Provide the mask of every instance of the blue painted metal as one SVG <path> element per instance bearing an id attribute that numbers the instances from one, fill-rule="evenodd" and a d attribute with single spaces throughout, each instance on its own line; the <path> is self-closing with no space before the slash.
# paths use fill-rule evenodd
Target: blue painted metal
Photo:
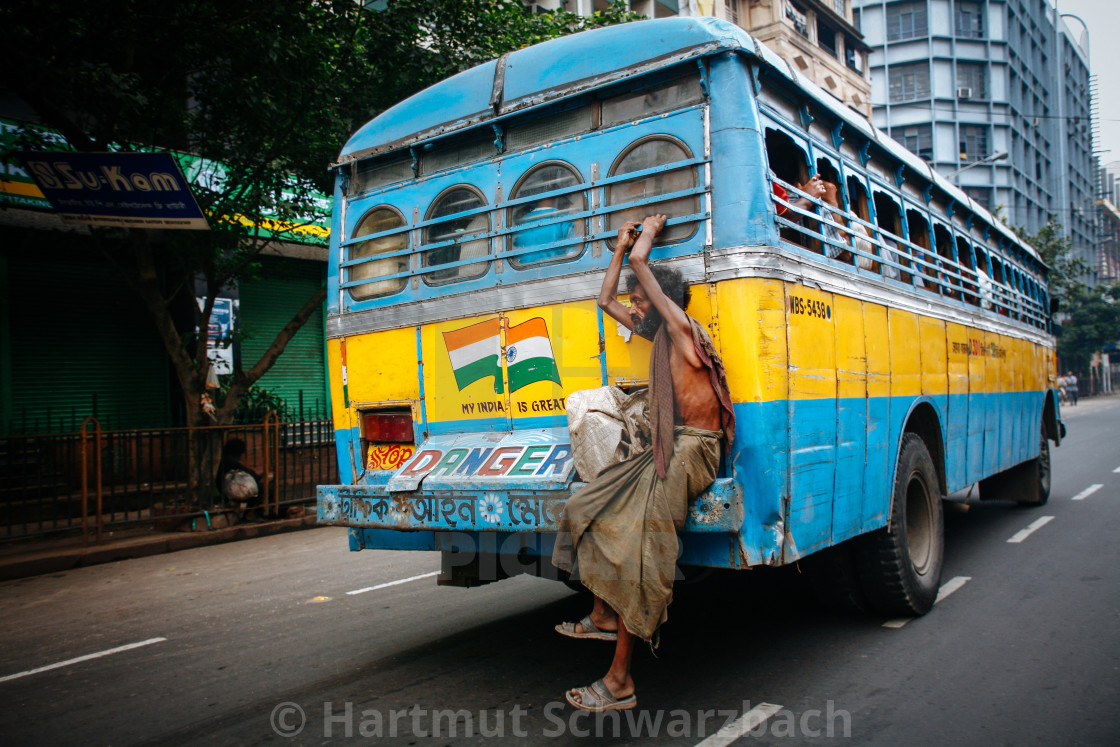
<path id="1" fill-rule="evenodd" d="M 556 532 L 566 498 L 580 489 L 584 483 L 571 483 L 566 489 L 557 491 L 535 491 L 526 489 L 472 490 L 423 489 L 405 493 L 392 493 L 383 485 L 319 486 L 318 491 L 318 520 L 320 524 L 340 525 L 358 528 L 406 531 L 428 530 L 469 531 Z M 739 486 L 731 478 L 721 478 L 689 504 L 684 531 L 703 533 L 735 533 L 742 527 L 744 519 L 743 500 Z"/>

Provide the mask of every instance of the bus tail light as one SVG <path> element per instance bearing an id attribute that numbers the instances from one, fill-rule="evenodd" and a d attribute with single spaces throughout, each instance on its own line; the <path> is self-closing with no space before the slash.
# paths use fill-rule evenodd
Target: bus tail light
<path id="1" fill-rule="evenodd" d="M 361 415 L 362 433 L 363 440 L 370 443 L 414 443 L 413 419 L 410 412 L 366 412 Z"/>

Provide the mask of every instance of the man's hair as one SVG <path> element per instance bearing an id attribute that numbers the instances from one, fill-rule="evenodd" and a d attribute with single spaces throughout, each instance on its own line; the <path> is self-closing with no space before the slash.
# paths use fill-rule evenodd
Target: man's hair
<path id="1" fill-rule="evenodd" d="M 659 264 L 650 263 L 649 268 L 660 287 L 663 293 L 683 309 L 687 308 L 691 294 L 691 289 L 679 270 Z M 627 292 L 630 293 L 640 282 L 635 274 L 631 273 L 627 279 Z"/>
<path id="2" fill-rule="evenodd" d="M 246 442 L 239 438 L 232 438 L 225 442 L 222 448 L 222 457 L 227 459 L 238 460 L 247 453 L 247 449 Z"/>

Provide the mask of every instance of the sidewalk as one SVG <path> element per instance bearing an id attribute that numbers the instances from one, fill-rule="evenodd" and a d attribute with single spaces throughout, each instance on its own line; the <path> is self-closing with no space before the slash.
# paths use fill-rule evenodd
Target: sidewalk
<path id="1" fill-rule="evenodd" d="M 130 527 L 103 532 L 101 545 L 94 544 L 95 536 L 91 533 L 89 546 L 84 546 L 81 534 L 58 537 L 43 537 L 0 544 L 0 582 L 44 574 L 64 571 L 80 567 L 265 536 L 318 526 L 314 506 L 308 506 L 301 517 L 271 519 L 256 523 L 245 523 L 222 529 L 187 531 L 163 530 L 150 526 Z"/>

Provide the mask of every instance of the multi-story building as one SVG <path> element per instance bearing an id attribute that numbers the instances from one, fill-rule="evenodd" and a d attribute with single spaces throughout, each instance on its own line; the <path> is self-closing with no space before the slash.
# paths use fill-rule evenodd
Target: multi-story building
<path id="1" fill-rule="evenodd" d="M 1093 269 L 1087 281 L 1098 281 L 1101 262 L 1094 185 L 1096 170 L 1092 141 L 1088 29 L 1078 37 L 1049 0 L 855 0 L 858 26 L 873 49 L 870 59 L 874 123 L 953 180 L 977 202 L 1002 215 L 1009 224 L 1035 232 L 1054 214 L 1072 239 L 1073 251 Z"/>
<path id="2" fill-rule="evenodd" d="M 853 21 L 853 0 L 629 0 L 627 4 L 632 11 L 648 18 L 659 18 L 678 15 L 715 16 L 739 25 L 793 64 L 795 69 L 841 101 L 867 116 L 871 114 L 871 84 L 867 62 L 869 50 Z M 527 6 L 548 10 L 560 8 L 583 16 L 610 6 L 608 0 L 527 0 Z"/>
<path id="3" fill-rule="evenodd" d="M 1120 282 L 1120 161 L 1113 161 L 1104 166 L 1100 171 L 1101 187 L 1097 202 L 1098 213 L 1100 220 L 1100 247 L 1099 278 L 1101 282 Z"/>

